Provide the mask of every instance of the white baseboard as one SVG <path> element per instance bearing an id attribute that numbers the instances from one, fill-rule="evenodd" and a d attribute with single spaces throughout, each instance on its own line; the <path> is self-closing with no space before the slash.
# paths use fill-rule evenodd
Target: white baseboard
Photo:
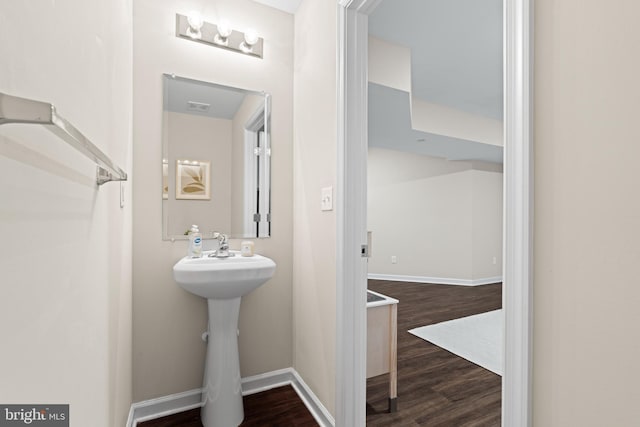
<path id="1" fill-rule="evenodd" d="M 170 415 L 190 410 L 202 406 L 202 388 L 184 392 L 135 403 L 131 405 L 130 411 L 127 423 L 127 427 L 136 427 L 138 423 Z"/>
<path id="2" fill-rule="evenodd" d="M 409 282 L 435 284 L 455 285 L 466 286 L 476 286 L 502 282 L 502 276 L 498 276 L 476 279 L 464 279 L 450 278 L 434 277 L 420 276 L 398 275 L 368 273 L 368 279 Z"/>
<path id="3" fill-rule="evenodd" d="M 243 396 L 249 395 L 287 385 L 291 385 L 312 415 L 321 427 L 331 427 L 335 426 L 335 421 L 329 412 L 293 368 L 279 370 L 244 378 L 242 380 L 242 392 Z M 202 389 L 195 389 L 189 391 L 162 397 L 132 404 L 126 427 L 136 427 L 138 423 L 189 410 L 202 406 Z"/>
<path id="4" fill-rule="evenodd" d="M 335 427 L 335 420 L 331 414 L 295 370 L 291 368 L 291 372 L 294 378 L 291 384 L 307 408 L 321 427 Z"/>

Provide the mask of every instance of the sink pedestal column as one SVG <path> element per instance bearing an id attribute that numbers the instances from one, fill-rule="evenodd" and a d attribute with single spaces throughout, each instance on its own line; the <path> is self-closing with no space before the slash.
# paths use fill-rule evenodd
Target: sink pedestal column
<path id="1" fill-rule="evenodd" d="M 204 427 L 228 427 L 237 426 L 243 421 L 244 417 L 237 336 L 237 329 L 241 297 L 230 299 L 208 299 L 208 306 L 209 330 L 203 391 L 203 399 L 204 405 L 201 411 L 201 418 Z"/>

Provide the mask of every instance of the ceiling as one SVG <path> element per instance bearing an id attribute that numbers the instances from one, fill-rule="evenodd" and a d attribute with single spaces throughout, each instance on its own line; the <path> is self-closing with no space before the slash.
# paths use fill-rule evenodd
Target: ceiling
<path id="1" fill-rule="evenodd" d="M 409 48 L 411 52 L 411 96 L 427 102 L 502 121 L 503 112 L 502 29 L 502 0 L 383 0 L 369 17 L 369 33 L 378 38 Z M 369 144 L 373 146 L 411 152 L 454 160 L 476 160 L 503 163 L 503 147 L 412 130 L 409 93 L 370 83 L 369 88 Z"/>
<path id="2" fill-rule="evenodd" d="M 379 38 L 410 48 L 412 60 L 412 95 L 425 101 L 496 119 L 502 120 L 503 77 L 502 40 L 502 0 L 383 0 L 369 17 L 369 33 Z"/>
<path id="3" fill-rule="evenodd" d="M 210 83 L 177 77 L 173 78 L 165 76 L 164 110 L 174 112 L 218 118 L 225 119 L 233 119 L 245 96 L 248 92 L 244 90 L 222 86 Z M 208 105 L 208 109 L 188 109 L 190 103 L 196 103 L 200 105 Z"/>
<path id="4" fill-rule="evenodd" d="M 293 14 L 296 12 L 299 6 L 302 2 L 302 0 L 253 0 L 258 3 L 259 3 Z"/>

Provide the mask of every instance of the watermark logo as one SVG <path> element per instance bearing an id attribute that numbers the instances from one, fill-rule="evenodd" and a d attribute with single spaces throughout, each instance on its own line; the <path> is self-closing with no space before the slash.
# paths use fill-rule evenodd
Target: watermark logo
<path id="1" fill-rule="evenodd" d="M 69 404 L 43 405 L 35 405 L 31 404 L 19 405 L 0 405 L 0 427 L 34 426 L 35 427 L 69 427 Z"/>

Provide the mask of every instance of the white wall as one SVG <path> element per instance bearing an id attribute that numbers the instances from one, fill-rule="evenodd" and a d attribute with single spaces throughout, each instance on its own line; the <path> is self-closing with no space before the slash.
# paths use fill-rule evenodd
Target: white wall
<path id="1" fill-rule="evenodd" d="M 481 166 L 467 162 L 453 162 L 433 157 L 371 147 L 368 158 L 368 228 L 372 233 L 372 243 L 369 274 L 400 276 L 415 276 L 453 283 L 476 281 L 501 276 L 502 240 L 502 174 L 499 167 L 485 164 L 484 170 L 473 169 Z M 391 262 L 391 256 L 397 257 L 396 265 Z"/>
<path id="2" fill-rule="evenodd" d="M 474 169 L 470 171 L 472 191 L 472 243 L 473 247 L 472 276 L 474 280 L 502 277 L 503 219 L 503 173 L 492 170 Z M 479 166 L 471 165 L 475 168 Z"/>
<path id="3" fill-rule="evenodd" d="M 411 84 L 411 52 L 409 48 L 374 37 L 368 36 L 368 81 L 374 83 L 410 93 L 412 89 Z"/>
<path id="4" fill-rule="evenodd" d="M 640 201 L 638 196 L 640 145 L 640 127 L 638 121 L 640 58 L 637 54 L 640 38 L 637 18 L 640 14 L 640 3 L 635 0 L 604 2 L 596 0 L 536 0 L 535 5 L 535 224 L 533 414 L 535 427 L 563 427 L 636 426 L 640 419 L 640 370 L 637 365 L 640 358 L 640 287 L 638 277 L 640 254 Z"/>
<path id="5" fill-rule="evenodd" d="M 294 367 L 330 412 L 334 412 L 335 402 L 336 288 L 336 224 L 335 211 L 320 212 L 321 187 L 336 185 L 337 134 L 336 85 L 337 7 L 334 1 L 304 0 L 295 16 L 294 129 L 294 266 L 293 270 L 294 344 Z"/>
<path id="6" fill-rule="evenodd" d="M 162 241 L 160 193 L 156 190 L 161 182 L 162 72 L 252 90 L 263 90 L 272 94 L 272 219 L 273 238 L 256 241 L 256 251 L 274 259 L 277 264 L 275 276 L 259 289 L 243 298 L 239 322 L 240 333 L 239 342 L 241 374 L 247 376 L 292 366 L 292 200 L 292 124 L 293 38 L 293 16 L 248 0 L 185 1 L 169 0 L 135 0 L 134 5 L 134 165 L 136 175 L 134 213 L 134 354 L 134 400 L 139 401 L 202 387 L 205 347 L 200 337 L 206 326 L 207 314 L 205 300 L 181 290 L 173 280 L 171 266 L 186 254 L 186 241 Z M 215 23 L 226 18 L 236 29 L 255 28 L 264 39 L 264 58 L 260 59 L 175 37 L 175 13 L 184 13 L 198 9 L 207 21 Z M 239 240 L 231 240 L 231 249 L 239 249 Z"/>
<path id="7" fill-rule="evenodd" d="M 131 182 L 125 184 L 125 208 L 119 206 L 119 183 L 108 183 L 98 189 L 95 184 L 95 165 L 48 131 L 33 125 L 2 125 L 0 129 L 0 226 L 0 334 L 3 343 L 0 355 L 0 403 L 70 403 L 71 425 L 103 427 L 124 426 L 131 400 Z M 2 1 L 0 25 L 0 91 L 54 103 L 59 113 L 79 129 L 120 166 L 130 173 L 131 137 L 131 2 L 126 0 L 103 1 L 67 0 L 48 2 L 26 0 L 18 2 Z"/>

